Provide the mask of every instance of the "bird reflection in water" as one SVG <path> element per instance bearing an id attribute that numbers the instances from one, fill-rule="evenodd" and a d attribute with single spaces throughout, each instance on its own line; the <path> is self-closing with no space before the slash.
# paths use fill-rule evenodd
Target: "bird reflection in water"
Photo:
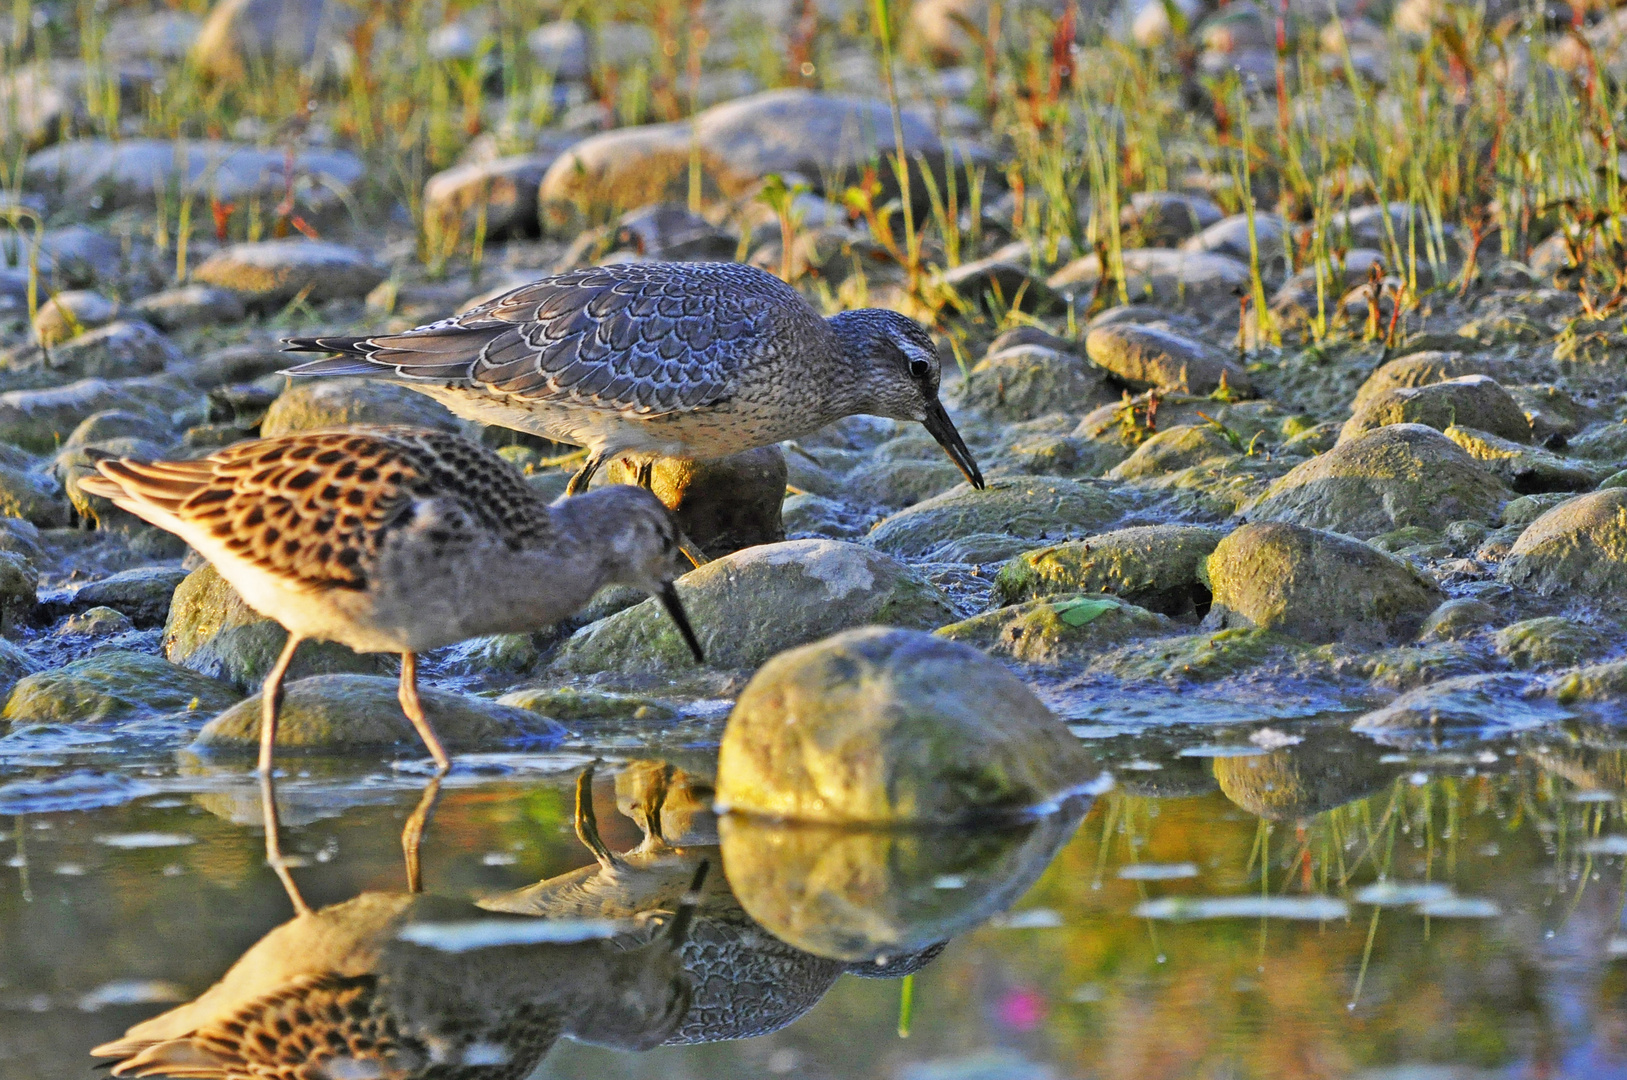
<path id="1" fill-rule="evenodd" d="M 112 1058 L 113 1076 L 208 1078 L 214 1080 L 522 1080 L 561 1036 L 616 1049 L 644 1050 L 671 1038 L 689 1010 L 693 987 L 680 954 L 711 864 L 700 859 L 668 908 L 639 922 L 508 916 L 421 892 L 369 893 L 313 912 L 301 897 L 278 853 L 274 793 L 268 778 L 264 786 L 269 852 L 298 914 L 253 945 L 214 986 L 194 1000 L 133 1027 L 122 1038 L 92 1049 L 93 1056 Z M 418 832 L 436 796 L 433 784 L 418 807 Z"/>
<path id="2" fill-rule="evenodd" d="M 688 772 L 665 760 L 629 763 L 617 776 L 617 808 L 639 826 L 643 840 L 628 852 L 613 852 L 600 836 L 592 802 L 593 767 L 577 778 L 576 833 L 595 861 L 585 867 L 473 903 L 420 894 L 415 850 L 438 791 L 431 783 L 404 833 L 410 891 L 364 895 L 313 912 L 301 899 L 279 851 L 274 791 L 265 783 L 267 851 L 296 908 L 295 918 L 270 932 L 201 997 L 132 1028 L 91 1053 L 113 1059 L 113 1075 L 262 1080 L 522 1080 L 560 1037 L 626 1050 L 746 1038 L 780 1029 L 809 1011 L 845 973 L 882 978 L 910 975 L 932 961 L 952 936 L 1005 909 L 1031 886 L 1083 817 L 1088 799 L 1018 828 L 908 832 L 845 830 L 839 835 L 771 823 L 716 819 L 708 767 Z M 814 895 L 832 901 L 848 918 L 820 915 L 815 924 L 786 914 L 818 909 Z M 818 853 L 831 851 L 856 880 L 832 880 Z M 951 892 L 933 885 L 951 872 L 958 877 Z"/>

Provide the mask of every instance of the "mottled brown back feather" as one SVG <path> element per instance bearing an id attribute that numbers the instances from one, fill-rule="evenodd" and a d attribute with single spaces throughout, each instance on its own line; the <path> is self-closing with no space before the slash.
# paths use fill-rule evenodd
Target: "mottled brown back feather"
<path id="1" fill-rule="evenodd" d="M 449 433 L 407 428 L 372 428 L 301 433 L 237 444 L 201 461 L 140 463 L 126 459 L 99 463 L 100 471 L 135 500 L 149 503 L 189 524 L 205 528 L 232 553 L 278 575 L 315 588 L 366 588 L 371 568 L 393 533 L 412 521 L 417 507 L 433 499 L 437 516 L 427 535 L 450 556 L 483 541 L 498 541 L 514 551 L 545 536 L 552 527 L 546 503 L 513 467 L 481 446 Z"/>

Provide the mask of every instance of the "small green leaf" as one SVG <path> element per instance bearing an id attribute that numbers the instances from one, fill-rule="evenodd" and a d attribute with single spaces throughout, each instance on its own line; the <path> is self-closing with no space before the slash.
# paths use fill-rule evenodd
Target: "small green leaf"
<path id="1" fill-rule="evenodd" d="M 1093 621 L 1108 611 L 1119 607 L 1117 603 L 1111 600 L 1078 598 L 1054 604 L 1053 608 L 1062 621 L 1071 626 L 1083 626 Z"/>

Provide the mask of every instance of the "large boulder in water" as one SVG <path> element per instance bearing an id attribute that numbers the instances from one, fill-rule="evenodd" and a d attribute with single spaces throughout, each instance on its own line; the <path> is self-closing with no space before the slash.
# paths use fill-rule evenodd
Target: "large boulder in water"
<path id="1" fill-rule="evenodd" d="M 780 655 L 761 668 L 736 701 L 720 746 L 717 793 L 719 807 L 730 811 L 804 822 L 895 826 L 1007 820 L 1080 792 L 1100 771 L 1075 738 L 1014 674 L 973 648 L 914 631 L 865 626 Z"/>

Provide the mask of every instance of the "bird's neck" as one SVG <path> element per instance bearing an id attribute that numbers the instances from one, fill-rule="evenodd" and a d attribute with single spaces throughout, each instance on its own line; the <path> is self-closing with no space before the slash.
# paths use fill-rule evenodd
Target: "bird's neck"
<path id="1" fill-rule="evenodd" d="M 826 389 L 827 397 L 823 403 L 833 408 L 833 417 L 873 412 L 876 403 L 869 400 L 866 389 L 872 382 L 868 375 L 877 355 L 876 334 L 864 310 L 840 312 L 825 319 L 831 334 L 834 348 L 840 361 L 839 369 L 846 373 L 840 381 L 841 385 L 833 385 Z"/>

